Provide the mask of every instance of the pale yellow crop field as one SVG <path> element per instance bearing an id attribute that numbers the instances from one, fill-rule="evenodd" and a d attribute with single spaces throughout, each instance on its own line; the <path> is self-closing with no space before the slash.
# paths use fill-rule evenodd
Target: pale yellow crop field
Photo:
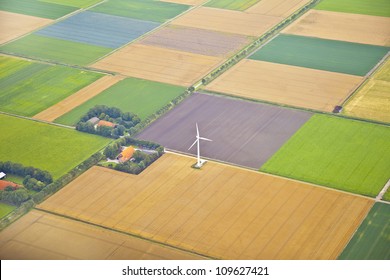
<path id="1" fill-rule="evenodd" d="M 39 208 L 136 235 L 215 258 L 230 259 L 336 259 L 373 204 L 372 200 L 336 191 L 212 162 L 208 162 L 201 171 L 191 168 L 196 159 L 172 154 L 166 154 L 139 175 L 131 175 L 99 167 L 93 167 L 39 206 Z"/>

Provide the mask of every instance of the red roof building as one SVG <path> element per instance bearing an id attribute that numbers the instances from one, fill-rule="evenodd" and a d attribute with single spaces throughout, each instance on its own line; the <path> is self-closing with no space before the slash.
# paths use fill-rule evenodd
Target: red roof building
<path id="1" fill-rule="evenodd" d="M 100 126 L 105 126 L 114 128 L 116 127 L 116 123 L 115 125 L 114 123 L 102 120 L 100 120 L 97 124 L 98 128 Z"/>
<path id="2" fill-rule="evenodd" d="M 131 146 L 130 146 L 126 148 L 117 156 L 118 161 L 122 163 L 127 161 L 131 159 L 135 151 L 135 149 Z"/>
<path id="3" fill-rule="evenodd" d="M 10 186 L 15 188 L 19 188 L 20 187 L 19 185 L 9 181 L 4 180 L 0 180 L 0 190 L 5 190 L 6 187 Z"/>

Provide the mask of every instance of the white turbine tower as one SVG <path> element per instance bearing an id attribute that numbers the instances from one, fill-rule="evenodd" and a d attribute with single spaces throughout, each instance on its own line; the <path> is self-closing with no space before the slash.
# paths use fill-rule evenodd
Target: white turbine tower
<path id="1" fill-rule="evenodd" d="M 196 143 L 197 145 L 197 164 L 194 166 L 197 168 L 201 168 L 201 166 L 207 161 L 200 159 L 200 140 L 211 141 L 213 141 L 212 140 L 202 137 L 200 137 L 199 132 L 198 124 L 196 122 L 196 127 L 197 133 L 195 142 L 192 144 L 188 150 L 190 150 Z"/>

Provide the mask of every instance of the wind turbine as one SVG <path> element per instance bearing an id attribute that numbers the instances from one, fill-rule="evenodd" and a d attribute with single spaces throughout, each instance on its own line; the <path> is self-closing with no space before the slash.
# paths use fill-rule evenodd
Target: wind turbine
<path id="1" fill-rule="evenodd" d="M 196 122 L 196 127 L 197 133 L 195 142 L 192 144 L 188 150 L 190 150 L 196 143 L 197 145 L 197 164 L 194 166 L 197 168 L 201 168 L 201 166 L 207 161 L 200 159 L 200 140 L 211 141 L 213 141 L 212 140 L 202 137 L 200 137 L 199 132 L 198 124 Z"/>

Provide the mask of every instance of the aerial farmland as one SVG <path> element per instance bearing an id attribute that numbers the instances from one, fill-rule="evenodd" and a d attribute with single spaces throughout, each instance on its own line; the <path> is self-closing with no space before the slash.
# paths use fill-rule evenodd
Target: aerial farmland
<path id="1" fill-rule="evenodd" d="M 390 2 L 383 0 L 154 0 L 0 0 L 0 204 L 0 256 L 2 260 L 66 260 L 389 260 L 390 170 Z"/>

